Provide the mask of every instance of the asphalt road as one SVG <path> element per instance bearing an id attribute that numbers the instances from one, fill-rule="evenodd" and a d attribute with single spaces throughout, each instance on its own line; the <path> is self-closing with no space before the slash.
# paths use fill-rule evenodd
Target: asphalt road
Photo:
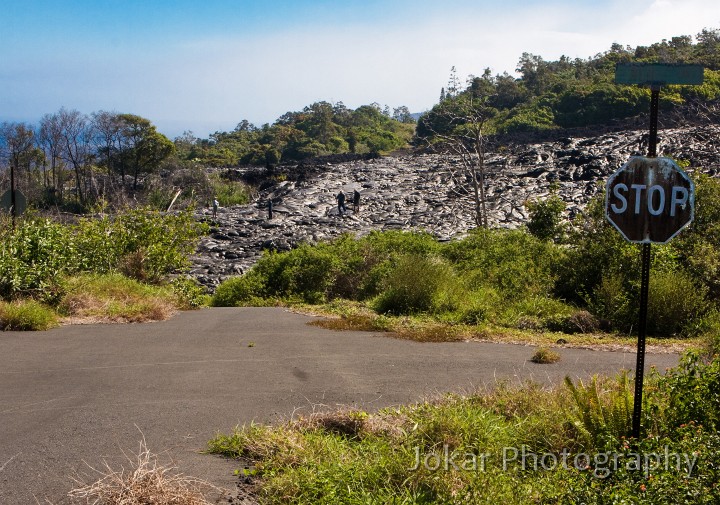
<path id="1" fill-rule="evenodd" d="M 585 378 L 596 373 L 613 374 L 622 368 L 634 369 L 635 353 L 559 349 L 562 359 L 553 365 L 536 365 L 529 361 L 534 348 L 516 345 L 480 343 L 415 343 L 363 332 L 334 332 L 305 324 L 313 318 L 274 308 L 215 309 L 181 313 L 167 322 L 147 324 L 67 326 L 45 332 L 0 332 L 0 504 L 70 503 L 65 495 L 73 487 L 72 476 L 91 473 L 88 465 L 100 469 L 106 460 L 112 467 L 129 466 L 122 453 L 133 454 L 142 437 L 163 462 L 173 461 L 181 472 L 233 489 L 235 462 L 199 453 L 214 434 L 228 431 L 240 423 L 278 421 L 298 412 L 352 405 L 371 409 L 411 402 L 447 391 L 463 392 L 501 380 L 519 381 L 530 379 L 543 383 L 558 382 L 566 376 Z M 678 360 L 677 354 L 648 355 L 647 365 L 674 366 Z"/>

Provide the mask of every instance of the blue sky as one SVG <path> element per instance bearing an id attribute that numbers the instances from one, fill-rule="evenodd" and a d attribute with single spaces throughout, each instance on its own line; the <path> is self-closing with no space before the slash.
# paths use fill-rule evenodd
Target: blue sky
<path id="1" fill-rule="evenodd" d="M 586 58 L 608 49 L 613 42 L 632 46 L 648 44 L 678 35 L 694 35 L 704 28 L 720 28 L 720 0 L 507 0 L 503 2 L 480 0 L 316 0 L 196 0 L 0 0 L 0 120 L 36 122 L 42 115 L 65 107 L 87 113 L 99 110 L 136 113 L 151 120 L 171 139 L 189 129 L 202 138 L 217 130 L 232 130 L 243 118 L 260 125 L 319 100 L 344 103 L 351 108 L 374 102 L 393 107 L 406 104 L 415 113 L 431 108 L 454 65 L 462 78 L 490 67 L 494 73 L 513 72 L 523 51 L 551 60 L 563 55 Z"/>

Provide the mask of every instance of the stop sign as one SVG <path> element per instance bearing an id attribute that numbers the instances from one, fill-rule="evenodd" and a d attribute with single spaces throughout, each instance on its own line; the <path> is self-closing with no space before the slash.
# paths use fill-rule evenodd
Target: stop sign
<path id="1" fill-rule="evenodd" d="M 670 158 L 649 158 L 638 156 L 632 158 L 608 179 L 606 190 L 605 215 L 608 220 L 628 241 L 639 243 L 666 243 L 692 221 L 694 216 L 694 185 L 685 172 Z"/>

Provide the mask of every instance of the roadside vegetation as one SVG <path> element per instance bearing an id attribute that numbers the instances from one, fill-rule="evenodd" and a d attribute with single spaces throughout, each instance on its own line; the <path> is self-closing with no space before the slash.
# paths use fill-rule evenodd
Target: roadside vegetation
<path id="1" fill-rule="evenodd" d="M 720 360 L 688 354 L 680 366 L 663 374 L 656 372 L 646 376 L 641 439 L 626 439 L 632 423 L 632 381 L 624 374 L 614 378 L 595 378 L 585 383 L 567 383 L 549 390 L 534 384 L 501 384 L 467 396 L 449 395 L 404 407 L 386 409 L 373 413 L 357 410 L 315 413 L 272 426 L 251 424 L 217 436 L 208 443 L 209 452 L 240 459 L 246 468 L 240 471 L 245 490 L 264 504 L 467 503 L 549 504 L 586 503 L 711 504 L 720 501 L 720 435 Z"/>
<path id="2" fill-rule="evenodd" d="M 524 230 L 476 229 L 460 240 L 442 244 L 422 232 L 374 232 L 360 239 L 345 235 L 331 242 L 304 246 L 285 253 L 268 252 L 245 276 L 230 279 L 219 286 L 210 303 L 215 306 L 292 304 L 336 315 L 341 320 L 322 323 L 330 327 L 391 330 L 418 340 L 456 340 L 486 337 L 494 332 L 506 335 L 522 331 L 586 343 L 599 335 L 630 335 L 637 320 L 637 295 L 640 283 L 639 247 L 626 242 L 603 218 L 601 194 L 571 226 L 561 225 L 562 206 L 552 199 L 530 204 L 531 222 Z M 648 334 L 675 343 L 684 339 L 709 338 L 720 330 L 719 296 L 720 282 L 714 263 L 720 252 L 720 238 L 715 217 L 720 213 L 720 182 L 705 176 L 696 177 L 696 222 L 667 245 L 653 248 Z"/>
<path id="3" fill-rule="evenodd" d="M 133 322 L 165 319 L 177 310 L 193 308 L 207 303 L 203 290 L 193 281 L 178 275 L 186 266 L 205 225 L 196 222 L 190 212 L 163 215 L 146 209 L 133 209 L 118 214 L 83 218 L 74 224 L 64 224 L 32 214 L 18 221 L 14 229 L 8 217 L 1 218 L 0 237 L 0 328 L 8 330 L 40 330 L 55 326 L 63 317 L 78 322 L 118 321 Z"/>

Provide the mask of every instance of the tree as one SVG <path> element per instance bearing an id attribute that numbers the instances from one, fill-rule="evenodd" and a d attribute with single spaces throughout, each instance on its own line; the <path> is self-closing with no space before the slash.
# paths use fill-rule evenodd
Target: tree
<path id="1" fill-rule="evenodd" d="M 551 70 L 547 62 L 545 62 L 541 56 L 531 54 L 524 51 L 519 61 L 516 69 L 522 76 L 522 80 L 526 88 L 536 95 L 540 95 L 547 90 Z"/>
<path id="2" fill-rule="evenodd" d="M 12 208 L 13 224 L 16 215 L 15 198 L 16 177 L 19 176 L 20 168 L 28 162 L 34 150 L 34 132 L 32 128 L 24 123 L 12 123 L 4 122 L 0 127 L 0 145 L 4 145 L 6 153 L 10 166 L 10 185 L 12 193 Z"/>
<path id="3" fill-rule="evenodd" d="M 63 135 L 58 114 L 45 114 L 40 121 L 39 136 L 38 135 L 39 144 L 45 153 L 45 159 L 50 161 L 51 175 L 50 187 L 52 191 L 57 191 L 62 199 L 62 178 L 58 172 L 58 165 L 61 160 Z"/>
<path id="4" fill-rule="evenodd" d="M 403 123 L 413 123 L 415 122 L 407 106 L 403 105 L 393 109 L 393 113 L 392 118 L 397 121 Z"/>
<path id="5" fill-rule="evenodd" d="M 114 162 L 118 158 L 114 155 L 120 146 L 122 125 L 117 113 L 104 111 L 93 112 L 91 116 L 92 135 L 98 154 L 104 159 L 104 163 L 109 173 L 115 172 Z M 124 176 L 124 170 L 121 166 L 119 170 Z"/>
<path id="6" fill-rule="evenodd" d="M 150 173 L 157 169 L 161 162 L 174 152 L 175 146 L 168 138 L 156 131 L 155 127 L 149 120 L 133 114 L 121 114 L 117 116 L 120 126 L 121 148 L 118 154 L 121 163 L 127 164 L 133 176 L 133 190 L 137 189 L 138 180 L 141 173 Z"/>
<path id="7" fill-rule="evenodd" d="M 61 147 L 61 156 L 73 169 L 75 175 L 77 196 L 80 202 L 85 204 L 86 200 L 88 182 L 87 169 L 92 160 L 92 152 L 90 148 L 91 131 L 89 127 L 87 117 L 76 110 L 68 110 L 61 108 L 56 115 L 60 131 Z"/>
<path id="8" fill-rule="evenodd" d="M 454 98 L 450 98 L 435 106 L 430 112 L 422 117 L 419 123 L 418 132 L 422 131 L 426 135 L 420 139 L 436 150 L 458 156 L 461 163 L 457 165 L 450 165 L 451 174 L 460 193 L 468 191 L 472 194 L 475 221 L 478 226 L 488 228 L 485 188 L 485 156 L 488 140 L 485 132 L 489 120 L 497 114 L 497 110 L 488 105 L 489 96 L 475 96 L 470 93 L 464 93 Z"/>
<path id="9" fill-rule="evenodd" d="M 559 196 L 556 188 L 552 188 L 550 196 L 546 199 L 541 201 L 527 202 L 526 205 L 529 211 L 530 220 L 527 225 L 528 231 L 537 238 L 544 241 L 561 241 L 564 236 L 564 230 L 563 215 L 566 205 Z"/>
<path id="10" fill-rule="evenodd" d="M 457 96 L 460 91 L 460 83 L 455 66 L 451 66 L 450 75 L 448 80 L 447 91 L 445 97 L 450 98 Z"/>

